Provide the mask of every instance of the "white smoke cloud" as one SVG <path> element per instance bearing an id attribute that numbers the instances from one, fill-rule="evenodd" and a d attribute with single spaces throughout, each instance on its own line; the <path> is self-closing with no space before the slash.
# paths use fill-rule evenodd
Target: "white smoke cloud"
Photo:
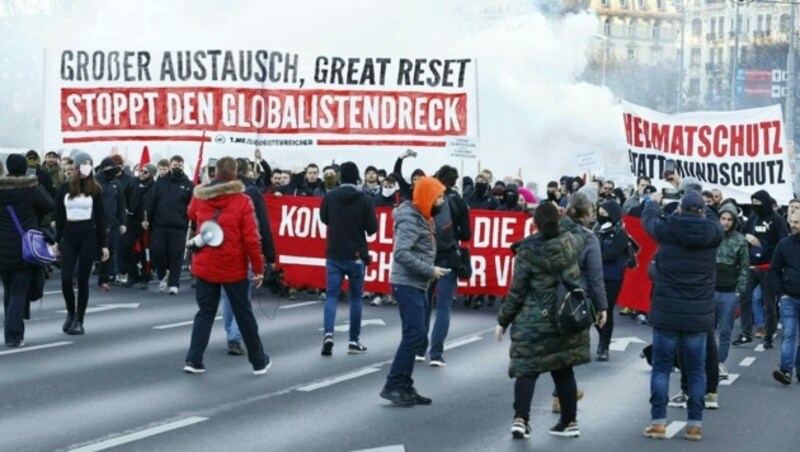
<path id="1" fill-rule="evenodd" d="M 0 20 L 0 34 L 19 37 L 0 44 L 0 61 L 15 64 L 16 69 L 0 70 L 0 89 L 16 93 L 13 97 L 0 96 L 0 110 L 16 112 L 0 126 L 0 147 L 42 147 L 42 50 L 46 48 L 123 49 L 143 48 L 162 49 L 252 48 L 331 55 L 371 55 L 473 57 L 478 60 L 480 119 L 480 165 L 492 169 L 496 176 L 516 175 L 520 168 L 524 179 L 544 183 L 565 174 L 577 174 L 573 154 L 598 148 L 610 160 L 622 161 L 623 141 L 620 110 L 608 89 L 574 81 L 586 65 L 586 50 L 598 29 L 596 16 L 588 13 L 562 15 L 546 14 L 522 1 L 457 1 L 405 0 L 401 2 L 356 0 L 312 0 L 294 1 L 140 0 L 135 2 L 76 0 L 51 15 Z M 356 149 L 273 155 L 271 159 L 290 169 L 303 163 L 355 160 L 362 168 L 370 163 L 389 169 L 401 148 L 360 150 Z M 420 157 L 405 168 L 406 176 L 417 166 L 431 173 L 444 162 L 460 167 L 461 161 L 450 161 L 438 151 L 420 150 Z M 151 154 L 166 156 L 179 149 L 191 161 L 196 146 L 150 144 Z M 138 160 L 139 144 L 120 145 L 130 160 Z M 475 175 L 477 161 L 466 161 L 465 174 Z M 207 147 L 211 156 L 220 156 L 222 151 Z"/>

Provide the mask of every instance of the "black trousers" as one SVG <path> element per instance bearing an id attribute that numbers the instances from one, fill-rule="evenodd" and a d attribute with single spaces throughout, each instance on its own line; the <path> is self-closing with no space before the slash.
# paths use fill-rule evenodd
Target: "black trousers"
<path id="1" fill-rule="evenodd" d="M 96 259 L 98 254 L 95 229 L 93 220 L 75 222 L 67 222 L 65 226 L 61 248 L 62 271 L 61 275 L 62 291 L 64 297 L 67 313 L 76 314 L 78 319 L 82 322 L 88 305 L 89 291 L 89 281 L 93 263 Z M 77 283 L 78 289 L 77 308 L 73 282 L 77 265 Z"/>
<path id="2" fill-rule="evenodd" d="M 710 331 L 706 341 L 706 361 L 705 365 L 706 379 L 706 393 L 716 393 L 718 388 L 720 378 L 719 373 L 719 359 L 718 348 L 714 331 Z M 677 356 L 678 366 L 681 371 L 681 389 L 684 394 L 688 394 L 688 377 L 687 373 L 683 371 L 683 364 L 684 360 L 682 354 L 682 350 L 680 350 Z"/>
<path id="3" fill-rule="evenodd" d="M 614 326 L 614 310 L 621 288 L 623 281 L 621 280 L 609 280 L 604 280 L 608 306 L 607 313 L 607 321 L 602 329 L 598 328 L 597 329 L 599 333 L 599 348 L 606 350 L 608 350 L 612 337 Z"/>
<path id="4" fill-rule="evenodd" d="M 0 279 L 2 282 L 4 293 L 3 301 L 4 307 L 4 331 L 6 343 L 16 343 L 21 342 L 24 338 L 24 333 L 25 329 L 23 319 L 24 312 L 26 306 L 33 268 L 25 264 L 23 267 L 16 269 L 8 269 L 0 270 Z"/>
<path id="5" fill-rule="evenodd" d="M 550 372 L 556 388 L 556 393 L 560 400 L 561 406 L 561 413 L 560 422 L 564 423 L 568 423 L 576 420 L 577 404 L 577 385 L 572 367 L 571 367 Z M 514 391 L 514 403 L 515 417 L 520 417 L 528 421 L 530 418 L 530 409 L 536 381 L 539 374 L 528 377 L 520 377 L 516 379 Z"/>
<path id="6" fill-rule="evenodd" d="M 168 287 L 180 287 L 180 277 L 186 243 L 186 239 L 187 229 L 156 228 L 152 230 L 151 245 L 151 255 L 157 271 L 157 276 L 159 280 L 163 279 L 169 269 Z"/>
<path id="7" fill-rule="evenodd" d="M 768 278 L 768 270 L 752 269 L 749 272 L 747 283 L 744 294 L 740 294 L 739 306 L 740 308 L 740 320 L 742 333 L 752 338 L 753 321 L 752 300 L 753 290 L 759 285 L 761 286 L 764 309 L 765 313 L 766 329 L 765 341 L 771 341 L 777 329 L 777 302 Z"/>
<path id="8" fill-rule="evenodd" d="M 123 270 L 128 276 L 128 281 L 150 281 L 150 275 L 147 271 L 147 261 L 145 252 L 144 231 L 140 226 L 132 226 L 121 239 L 121 253 L 123 265 Z M 137 245 L 141 251 L 136 251 Z"/>

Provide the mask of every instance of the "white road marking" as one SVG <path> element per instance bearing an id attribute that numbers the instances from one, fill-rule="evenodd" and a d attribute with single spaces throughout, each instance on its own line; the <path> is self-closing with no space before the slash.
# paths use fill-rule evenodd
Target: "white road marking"
<path id="1" fill-rule="evenodd" d="M 467 337 L 448 342 L 444 346 L 444 350 L 449 350 L 478 341 L 479 341 L 483 338 L 479 336 L 471 336 Z"/>
<path id="2" fill-rule="evenodd" d="M 688 423 L 681 421 L 673 421 L 667 426 L 666 433 L 666 438 L 672 438 L 685 427 Z"/>
<path id="3" fill-rule="evenodd" d="M 86 308 L 86 313 L 93 313 L 106 311 L 118 309 L 135 309 L 139 307 L 140 303 L 130 303 L 124 304 L 101 304 L 98 306 Z M 56 312 L 65 314 L 68 312 L 65 310 L 64 309 Z"/>
<path id="4" fill-rule="evenodd" d="M 614 338 L 609 346 L 609 350 L 614 351 L 618 351 L 623 352 L 627 349 L 630 344 L 634 343 L 641 344 L 647 343 L 637 337 L 625 337 L 623 338 Z"/>
<path id="5" fill-rule="evenodd" d="M 43 292 L 43 295 L 50 295 L 61 294 L 62 292 L 61 290 L 58 290 L 54 291 L 47 291 Z"/>
<path id="6" fill-rule="evenodd" d="M 346 374 L 341 375 L 333 378 L 327 379 L 308 385 L 297 388 L 297 391 L 308 392 L 327 387 L 336 384 L 380 371 L 380 369 L 376 367 L 368 367 L 370 368 L 365 368 Z"/>
<path id="7" fill-rule="evenodd" d="M 204 417 L 193 416 L 158 426 L 149 428 L 133 433 L 121 436 L 92 444 L 75 449 L 71 449 L 72 452 L 93 452 L 100 451 L 136 441 L 163 433 L 192 425 L 208 420 L 210 418 Z"/>
<path id="8" fill-rule="evenodd" d="M 74 343 L 69 341 L 62 341 L 53 343 L 40 345 L 36 346 L 25 346 L 4 351 L 0 352 L 0 355 L 7 355 L 20 353 L 38 350 L 51 348 L 63 346 L 68 345 Z"/>
<path id="9" fill-rule="evenodd" d="M 362 320 L 361 325 L 363 327 L 369 325 L 386 326 L 386 322 L 381 319 L 365 319 L 367 320 Z M 334 327 L 334 331 L 341 332 L 345 332 L 349 331 L 350 326 L 349 322 L 344 324 L 338 325 Z M 324 328 L 319 328 L 318 331 L 324 331 Z"/>
<path id="10" fill-rule="evenodd" d="M 326 266 L 326 259 L 322 258 L 313 258 L 298 256 L 282 255 L 278 257 L 281 264 L 290 264 L 311 266 L 324 267 Z"/>
<path id="11" fill-rule="evenodd" d="M 756 359 L 755 357 L 745 357 L 739 364 L 739 366 L 747 367 L 751 366 Z"/>
<path id="12" fill-rule="evenodd" d="M 280 309 L 291 309 L 301 307 L 318 304 L 322 302 L 319 301 L 309 301 L 307 302 L 295 303 L 288 305 L 281 306 Z"/>
<path id="13" fill-rule="evenodd" d="M 740 375 L 741 374 L 729 373 L 729 377 L 725 380 L 721 380 L 718 385 L 731 385 Z"/>
<path id="14" fill-rule="evenodd" d="M 760 344 L 755 347 L 754 351 L 759 352 L 764 352 L 765 350 L 763 344 Z"/>
<path id="15" fill-rule="evenodd" d="M 173 328 L 191 325 L 193 325 L 194 321 L 192 319 L 191 321 L 187 321 L 169 324 L 164 325 L 154 326 L 153 329 L 160 330 L 168 329 Z M 220 320 L 224 317 L 218 316 L 213 319 L 216 320 Z"/>
<path id="16" fill-rule="evenodd" d="M 358 450 L 352 452 L 405 452 L 405 449 L 403 445 L 394 445 L 390 446 L 387 446 L 375 448 Z"/>

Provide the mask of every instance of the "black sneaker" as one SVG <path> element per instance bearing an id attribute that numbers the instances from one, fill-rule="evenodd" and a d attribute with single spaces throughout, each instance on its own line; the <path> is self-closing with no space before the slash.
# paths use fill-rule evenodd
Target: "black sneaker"
<path id="1" fill-rule="evenodd" d="M 244 355 L 244 351 L 240 342 L 236 341 L 228 341 L 228 347 L 227 354 L 229 355 L 236 356 L 240 356 Z"/>
<path id="2" fill-rule="evenodd" d="M 511 431 L 513 438 L 518 439 L 529 438 L 531 429 L 529 423 L 520 417 L 515 418 L 511 428 Z"/>
<path id="3" fill-rule="evenodd" d="M 18 341 L 6 341 L 5 343 L 6 347 L 13 348 L 17 348 L 26 346 L 24 340 L 20 340 Z"/>
<path id="4" fill-rule="evenodd" d="M 359 342 L 357 341 L 350 341 L 348 345 L 348 353 L 351 354 L 362 354 L 366 353 L 368 349 Z"/>
<path id="5" fill-rule="evenodd" d="M 263 366 L 258 368 L 254 368 L 253 374 L 256 376 L 266 375 L 269 370 L 272 366 L 273 365 L 273 361 L 268 357 L 267 358 L 265 358 L 269 361 L 264 365 Z"/>
<path id="6" fill-rule="evenodd" d="M 777 381 L 784 385 L 790 385 L 792 382 L 791 374 L 789 371 L 781 370 L 775 370 L 773 373 L 773 378 Z"/>
<path id="7" fill-rule="evenodd" d="M 773 341 L 771 340 L 766 340 L 762 341 L 762 346 L 765 350 L 769 350 L 774 348 Z"/>
<path id="8" fill-rule="evenodd" d="M 334 345 L 333 336 L 331 335 L 325 335 L 323 343 L 323 345 L 321 353 L 322 356 L 331 356 L 332 354 L 332 350 Z"/>
<path id="9" fill-rule="evenodd" d="M 183 370 L 185 373 L 198 374 L 205 373 L 205 368 L 203 364 L 193 363 L 187 362 Z"/>
<path id="10" fill-rule="evenodd" d="M 732 345 L 737 346 L 748 344 L 753 342 L 753 338 L 751 336 L 744 334 L 740 334 L 732 343 Z"/>
<path id="11" fill-rule="evenodd" d="M 549 433 L 556 436 L 565 437 L 576 437 L 580 436 L 580 432 L 576 420 L 566 424 L 560 421 L 548 431 Z"/>
<path id="12" fill-rule="evenodd" d="M 391 401 L 393 405 L 398 406 L 410 407 L 416 404 L 410 393 L 401 387 L 394 387 L 386 385 L 380 393 L 380 397 L 385 399 Z"/>
<path id="13" fill-rule="evenodd" d="M 414 404 L 419 405 L 430 405 L 433 399 L 419 395 L 415 388 L 412 386 L 405 388 L 409 396 L 414 402 Z"/>

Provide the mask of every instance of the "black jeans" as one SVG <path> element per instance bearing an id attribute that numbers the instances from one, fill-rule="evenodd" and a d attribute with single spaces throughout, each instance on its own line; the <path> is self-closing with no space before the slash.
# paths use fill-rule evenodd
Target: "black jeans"
<path id="1" fill-rule="evenodd" d="M 607 300 L 608 304 L 607 315 L 607 321 L 602 329 L 598 328 L 599 336 L 599 347 L 607 351 L 609 347 L 613 332 L 614 326 L 614 310 L 616 302 L 620 292 L 623 281 L 621 280 L 609 280 L 604 280 Z"/>
<path id="2" fill-rule="evenodd" d="M 561 413 L 560 422 L 564 423 L 568 423 L 576 420 L 577 404 L 577 386 L 572 366 L 567 368 L 550 372 L 556 388 L 556 393 L 560 401 L 561 407 Z M 514 403 L 515 417 L 520 417 L 528 421 L 530 418 L 530 409 L 536 381 L 539 375 L 539 374 L 528 377 L 520 377 L 516 379 L 514 391 Z"/>
<path id="3" fill-rule="evenodd" d="M 121 239 L 121 249 L 120 251 L 123 263 L 123 272 L 128 275 L 128 281 L 150 280 L 150 275 L 147 271 L 147 266 L 145 250 L 144 232 L 141 226 L 131 226 L 126 233 Z M 141 264 L 141 271 L 138 269 Z M 139 247 L 139 252 L 135 249 Z"/>
<path id="4" fill-rule="evenodd" d="M 24 333 L 25 329 L 23 319 L 23 314 L 27 303 L 27 299 L 33 268 L 25 264 L 23 267 L 11 270 L 0 270 L 0 278 L 2 282 L 4 293 L 3 299 L 5 316 L 4 323 L 5 343 L 16 343 L 21 342 L 24 338 Z"/>
<path id="5" fill-rule="evenodd" d="M 64 297 L 67 313 L 72 314 L 77 314 L 77 318 L 82 322 L 88 305 L 89 291 L 89 280 L 92 269 L 92 265 L 97 256 L 97 249 L 95 229 L 93 220 L 69 222 L 65 225 L 61 248 L 61 255 L 62 271 L 61 276 L 62 292 Z M 78 288 L 77 309 L 73 284 L 77 262 L 77 284 Z"/>
<path id="6" fill-rule="evenodd" d="M 753 290 L 759 285 L 761 286 L 763 302 L 766 320 L 766 332 L 765 341 L 771 340 L 777 329 L 777 303 L 768 278 L 768 270 L 752 269 L 749 272 L 747 283 L 744 294 L 740 294 L 739 308 L 740 306 L 740 320 L 742 333 L 752 338 L 753 321 L 752 300 Z"/>
<path id="7" fill-rule="evenodd" d="M 212 283 L 197 277 L 196 298 L 199 309 L 195 317 L 192 332 L 190 345 L 186 359 L 186 363 L 203 364 L 203 356 L 208 344 L 213 324 L 219 305 L 221 290 L 225 290 L 229 300 L 248 353 L 248 358 L 254 369 L 262 369 L 270 359 L 265 353 L 258 332 L 258 326 L 248 296 L 249 279 L 232 283 Z"/>
<path id="8" fill-rule="evenodd" d="M 705 363 L 706 383 L 706 393 L 716 393 L 718 388 L 720 378 L 719 375 L 719 361 L 718 348 L 714 331 L 710 331 L 706 341 L 706 359 Z M 681 389 L 684 394 L 688 394 L 688 374 L 684 370 L 683 362 L 684 362 L 682 350 L 678 354 L 678 366 L 681 370 Z"/>
<path id="9" fill-rule="evenodd" d="M 169 269 L 168 287 L 180 287 L 180 277 L 186 243 L 186 239 L 187 229 L 156 228 L 152 230 L 151 245 L 151 254 L 157 270 L 157 276 L 159 280 L 163 279 Z"/>

